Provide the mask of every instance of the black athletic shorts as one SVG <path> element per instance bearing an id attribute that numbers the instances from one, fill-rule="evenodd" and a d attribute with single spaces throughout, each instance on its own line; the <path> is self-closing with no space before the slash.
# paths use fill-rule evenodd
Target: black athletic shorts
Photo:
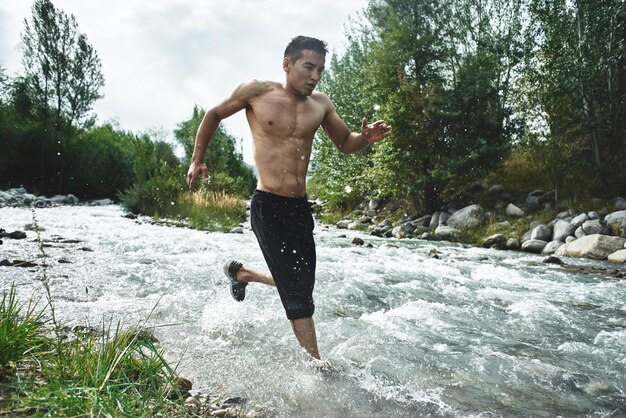
<path id="1" fill-rule="evenodd" d="M 292 320 L 311 317 L 314 312 L 313 291 L 315 278 L 316 258 L 315 245 L 313 235 L 314 223 L 311 208 L 306 197 L 298 198 L 285 197 L 256 189 L 251 200 L 250 216 L 252 229 L 256 236 L 270 271 L 273 277 L 288 319 Z"/>

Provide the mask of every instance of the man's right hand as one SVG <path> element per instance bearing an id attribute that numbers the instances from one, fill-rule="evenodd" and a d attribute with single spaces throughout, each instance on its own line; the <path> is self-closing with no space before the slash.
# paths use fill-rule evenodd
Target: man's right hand
<path id="1" fill-rule="evenodd" d="M 207 180 L 209 179 L 207 167 L 204 163 L 192 162 L 188 170 L 187 175 L 187 181 L 190 192 L 194 192 L 198 190 L 195 184 L 195 181 L 200 174 L 201 174 L 204 179 Z"/>

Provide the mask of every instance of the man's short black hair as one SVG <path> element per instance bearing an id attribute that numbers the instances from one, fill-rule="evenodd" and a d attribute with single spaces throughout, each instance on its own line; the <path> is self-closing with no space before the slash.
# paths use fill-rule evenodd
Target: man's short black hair
<path id="1" fill-rule="evenodd" d="M 293 63 L 302 56 L 302 51 L 309 50 L 319 54 L 325 56 L 327 52 L 326 42 L 320 40 L 315 38 L 304 36 L 297 36 L 290 41 L 285 50 L 284 57 L 288 57 Z"/>

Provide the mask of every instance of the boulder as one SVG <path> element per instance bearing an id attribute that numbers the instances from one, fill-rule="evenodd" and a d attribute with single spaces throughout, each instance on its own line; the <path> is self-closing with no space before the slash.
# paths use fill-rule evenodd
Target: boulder
<path id="1" fill-rule="evenodd" d="M 621 264 L 625 264 L 626 262 L 626 249 L 616 251 L 608 256 L 608 261 L 615 263 Z"/>
<path id="2" fill-rule="evenodd" d="M 589 220 L 589 216 L 585 213 L 583 213 L 573 218 L 570 223 L 575 227 L 577 228 L 582 225 L 585 221 Z"/>
<path id="3" fill-rule="evenodd" d="M 591 235 L 595 234 L 610 235 L 610 229 L 606 226 L 601 224 L 600 219 L 592 219 L 584 222 L 581 227 L 584 235 Z"/>
<path id="4" fill-rule="evenodd" d="M 552 241 L 559 241 L 564 242 L 567 236 L 573 236 L 576 230 L 576 226 L 569 222 L 564 220 L 558 220 L 555 224 L 553 230 Z"/>
<path id="5" fill-rule="evenodd" d="M 392 235 L 397 238 L 404 238 L 412 234 L 415 229 L 415 227 L 411 222 L 407 222 L 403 224 L 392 229 Z"/>
<path id="6" fill-rule="evenodd" d="M 479 205 L 476 204 L 467 206 L 453 213 L 445 224 L 456 229 L 463 229 L 475 227 L 484 224 L 485 220 L 485 214 L 483 209 Z"/>
<path id="7" fill-rule="evenodd" d="M 626 236 L 626 210 L 622 210 L 620 211 L 614 212 L 607 215 L 604 220 L 606 224 L 610 227 L 612 225 L 616 225 L 620 228 L 620 233 L 622 236 Z"/>
<path id="8" fill-rule="evenodd" d="M 351 220 L 347 219 L 346 219 L 338 222 L 337 221 L 336 227 L 339 229 L 347 229 L 348 227 L 352 222 Z"/>
<path id="9" fill-rule="evenodd" d="M 506 209 L 506 212 L 507 216 L 516 217 L 522 217 L 526 215 L 526 213 L 522 209 L 511 203 L 509 203 Z"/>
<path id="10" fill-rule="evenodd" d="M 530 236 L 531 240 L 538 240 L 545 241 L 546 243 L 551 240 L 552 240 L 552 230 L 547 226 L 543 224 L 540 224 L 533 229 Z"/>
<path id="11" fill-rule="evenodd" d="M 486 248 L 495 248 L 500 249 L 504 248 L 507 242 L 507 241 L 506 237 L 502 234 L 494 234 L 484 239 L 482 243 L 482 246 Z"/>
<path id="12" fill-rule="evenodd" d="M 596 259 L 606 259 L 611 254 L 623 248 L 623 247 L 626 242 L 625 238 L 595 234 L 585 236 L 559 247 L 555 253 L 557 256 L 582 257 Z"/>
<path id="13" fill-rule="evenodd" d="M 411 222 L 412 225 L 416 227 L 420 226 L 425 227 L 429 226 L 432 218 L 432 215 L 426 215 L 412 221 Z"/>
<path id="14" fill-rule="evenodd" d="M 556 240 L 555 240 L 548 242 L 541 252 L 542 255 L 550 255 L 554 254 L 559 247 L 565 244 L 564 243 L 564 242 Z"/>
<path id="15" fill-rule="evenodd" d="M 619 211 L 626 210 L 626 199 L 625 199 L 622 197 L 617 197 L 612 201 L 613 207 L 615 211 Z"/>
<path id="16" fill-rule="evenodd" d="M 459 231 L 456 229 L 450 226 L 443 225 L 439 225 L 435 230 L 435 238 L 439 240 L 452 240 L 459 236 Z"/>
<path id="17" fill-rule="evenodd" d="M 543 240 L 536 239 L 532 239 L 523 243 L 521 247 L 522 251 L 540 254 L 548 243 L 547 241 Z"/>
<path id="18" fill-rule="evenodd" d="M 520 249 L 520 242 L 518 239 L 514 238 L 509 238 L 506 243 L 505 245 L 505 249 L 509 250 L 516 251 Z"/>

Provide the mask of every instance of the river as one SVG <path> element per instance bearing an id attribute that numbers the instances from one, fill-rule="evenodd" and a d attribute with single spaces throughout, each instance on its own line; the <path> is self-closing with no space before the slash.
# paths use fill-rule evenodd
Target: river
<path id="1" fill-rule="evenodd" d="M 320 372 L 298 347 L 274 289 L 260 284 L 249 285 L 245 302 L 231 300 L 221 264 L 232 256 L 253 267 L 264 268 L 263 258 L 247 223 L 244 234 L 212 233 L 151 224 L 125 218 L 119 205 L 101 207 L 69 206 L 35 210 L 34 215 L 41 228 L 49 265 L 46 269 L 57 317 L 65 324 L 99 325 L 110 319 L 129 325 L 153 326 L 169 361 L 178 364 L 179 373 L 193 381 L 195 390 L 245 399 L 244 410 L 261 410 L 278 417 L 613 417 L 626 416 L 626 282 L 603 273 L 604 269 L 626 269 L 591 260 L 564 259 L 568 265 L 600 267 L 576 272 L 542 262 L 542 256 L 418 240 L 384 239 L 316 224 L 318 255 L 315 318 L 321 355 L 336 369 L 332 374 Z M 0 267 L 3 291 L 14 281 L 20 298 L 26 302 L 33 294 L 43 296 L 43 268 Z M 32 231 L 25 241 L 5 239 L 0 248 L 0 258 L 40 261 L 41 250 Z M 34 222 L 31 209 L 1 208 L 0 226 L 9 232 Z M 357 247 L 350 242 L 358 235 L 367 245 Z"/>

